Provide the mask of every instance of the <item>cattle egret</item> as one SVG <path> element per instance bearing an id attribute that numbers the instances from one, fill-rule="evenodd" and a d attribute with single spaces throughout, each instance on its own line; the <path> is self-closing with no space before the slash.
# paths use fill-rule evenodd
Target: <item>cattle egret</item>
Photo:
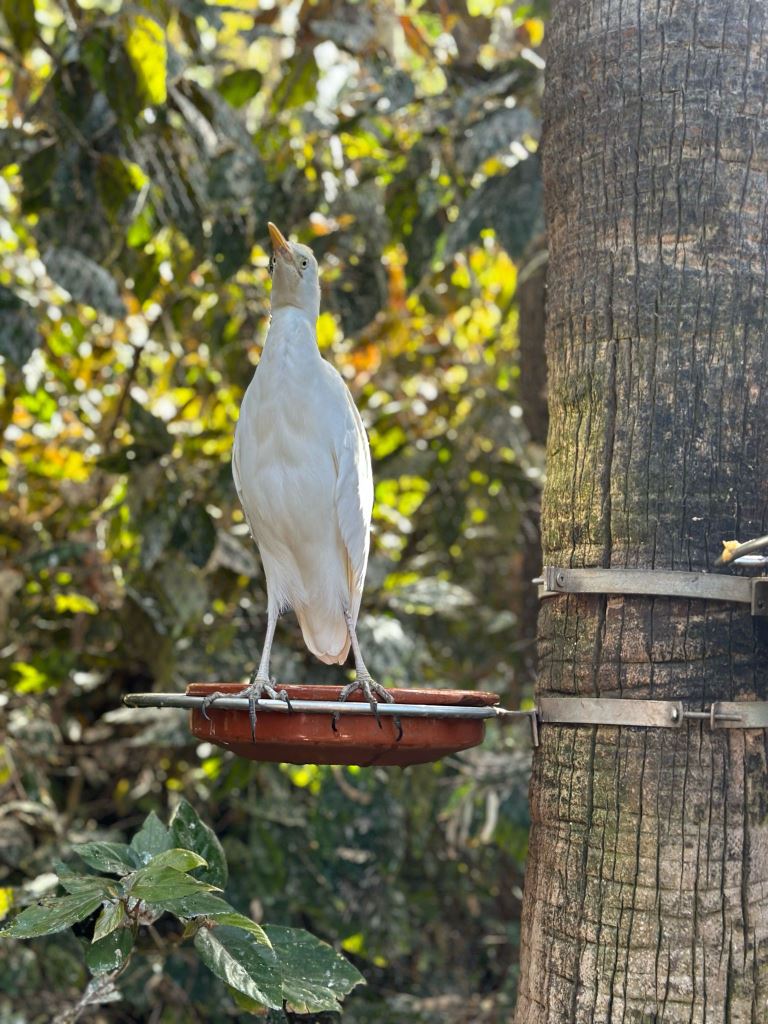
<path id="1" fill-rule="evenodd" d="M 278 615 L 290 607 L 295 610 L 307 648 L 324 664 L 345 663 L 351 644 L 356 668 L 356 680 L 343 688 L 340 699 L 345 700 L 359 688 L 375 712 L 377 698 L 392 703 L 392 694 L 373 680 L 364 663 L 355 631 L 368 559 L 373 486 L 369 446 L 361 417 L 340 374 L 320 355 L 315 328 L 320 308 L 319 264 L 308 247 L 288 241 L 271 221 L 268 226 L 273 246 L 271 319 L 261 359 L 244 397 L 235 434 L 232 462 L 234 481 L 247 523 L 260 551 L 267 586 L 267 629 L 260 662 L 242 696 L 248 697 L 252 732 L 255 736 L 256 701 L 263 696 L 288 700 L 269 675 L 270 656 Z M 215 694 L 206 700 L 205 708 L 220 695 Z"/>

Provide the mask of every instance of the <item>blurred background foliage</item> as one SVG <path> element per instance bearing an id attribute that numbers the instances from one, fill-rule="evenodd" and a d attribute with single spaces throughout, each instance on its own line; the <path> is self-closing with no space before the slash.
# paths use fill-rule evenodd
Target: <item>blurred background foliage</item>
<path id="1" fill-rule="evenodd" d="M 230 859 L 232 902 L 258 919 L 306 927 L 345 950 L 369 981 L 346 1001 L 345 1021 L 506 1021 L 514 994 L 521 874 L 527 842 L 528 736 L 492 725 L 484 748 L 444 762 L 406 771 L 255 765 L 190 740 L 182 714 L 127 711 L 119 703 L 124 692 L 183 688 L 188 681 L 244 679 L 258 659 L 266 608 L 262 573 L 231 484 L 229 455 L 239 402 L 258 359 L 268 311 L 267 218 L 313 247 L 322 264 L 324 294 L 319 345 L 347 379 L 369 430 L 376 483 L 373 545 L 360 630 L 369 665 L 381 683 L 497 690 L 512 707 L 526 694 L 533 634 L 527 593 L 542 465 L 541 428 L 528 430 L 526 408 L 537 407 L 542 350 L 520 344 L 521 283 L 540 268 L 542 218 L 537 151 L 546 5 L 495 0 L 406 0 L 207 3 L 203 0 L 0 0 L 0 419 L 4 435 L 0 482 L 0 667 L 3 677 L 0 748 L 0 916 L 56 886 L 50 865 L 77 840 L 126 837 L 152 807 L 164 815 L 183 794 L 216 829 Z M 0 1021 L 40 1021 L 78 995 L 86 979 L 81 948 L 60 938 L 0 949 Z M 132 989 L 130 999 L 98 1010 L 100 1020 L 189 1022 L 235 1017 L 216 980 L 201 979 L 181 956 L 170 971 Z M 343 681 L 346 672 L 313 663 L 289 614 L 279 625 L 273 667 L 280 682 Z"/>

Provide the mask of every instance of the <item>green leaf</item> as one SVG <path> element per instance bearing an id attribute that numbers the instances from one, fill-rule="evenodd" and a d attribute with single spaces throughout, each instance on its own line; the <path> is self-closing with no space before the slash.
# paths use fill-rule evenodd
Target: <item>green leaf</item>
<path id="1" fill-rule="evenodd" d="M 9 289 L 0 284 L 0 355 L 18 368 L 22 368 L 42 340 L 32 308 Z"/>
<path id="2" fill-rule="evenodd" d="M 173 446 L 173 438 L 162 419 L 152 414 L 135 400 L 131 397 L 128 409 L 128 422 L 135 441 L 135 446 L 147 453 L 148 457 L 141 460 L 147 461 L 170 452 Z"/>
<path id="3" fill-rule="evenodd" d="M 116 884 L 107 879 L 90 875 L 78 875 L 65 871 L 58 871 L 59 882 L 70 894 L 83 896 L 88 895 L 98 895 L 102 898 L 107 897 Z"/>
<path id="4" fill-rule="evenodd" d="M 285 72 L 283 78 L 274 91 L 271 103 L 273 111 L 277 112 L 302 105 L 314 99 L 319 75 L 318 65 L 312 52 L 301 51 L 284 63 Z"/>
<path id="5" fill-rule="evenodd" d="M 126 234 L 126 242 L 128 246 L 135 248 L 141 248 L 149 241 L 153 234 L 155 229 L 155 216 L 153 208 L 149 202 L 145 202 L 142 208 L 138 213 L 129 228 Z"/>
<path id="6" fill-rule="evenodd" d="M 74 593 L 61 593 L 55 595 L 54 604 L 56 614 L 62 615 L 73 614 L 89 614 L 94 615 L 98 613 L 99 609 L 98 605 L 90 598 L 86 595 Z"/>
<path id="7" fill-rule="evenodd" d="M 489 178 L 477 190 L 473 191 L 460 209 L 458 218 L 451 224 L 446 236 L 443 258 L 449 258 L 478 239 L 483 228 L 493 228 L 499 240 L 513 259 L 519 259 L 532 236 L 544 228 L 541 184 L 537 156 L 533 155 L 518 164 L 506 173 Z"/>
<path id="8" fill-rule="evenodd" d="M 50 144 L 41 148 L 21 163 L 21 173 L 24 186 L 25 199 L 30 199 L 41 194 L 50 182 L 56 167 L 58 151 L 55 144 Z"/>
<path id="9" fill-rule="evenodd" d="M 108 904 L 104 907 L 97 921 L 94 929 L 93 940 L 95 942 L 105 937 L 121 925 L 125 917 L 125 906 L 122 900 Z"/>
<path id="10" fill-rule="evenodd" d="M 65 930 L 75 923 L 88 917 L 103 902 L 103 894 L 81 893 L 46 900 L 35 906 L 29 907 L 21 912 L 0 935 L 6 938 L 26 939 L 51 934 Z"/>
<path id="11" fill-rule="evenodd" d="M 97 975 L 117 970 L 122 967 L 133 949 L 134 939 L 131 930 L 127 928 L 120 928 L 93 942 L 86 951 L 85 957 L 87 965 L 92 974 Z"/>
<path id="12" fill-rule="evenodd" d="M 31 47 L 34 42 L 37 30 L 35 18 L 35 9 L 34 0 L 2 0 L 2 13 L 14 42 L 19 51 L 24 53 Z"/>
<path id="13" fill-rule="evenodd" d="M 228 878 L 228 870 L 224 851 L 214 831 L 202 821 L 188 801 L 182 799 L 174 811 L 170 821 L 170 829 L 174 844 L 185 849 L 194 851 L 206 860 L 208 867 L 199 873 L 200 878 L 219 888 L 224 888 Z"/>
<path id="14" fill-rule="evenodd" d="M 133 836 L 130 846 L 131 851 L 136 855 L 137 864 L 146 865 L 159 854 L 169 850 L 175 845 L 184 845 L 173 843 L 169 829 L 160 820 L 153 810 L 145 820 L 140 830 Z"/>
<path id="15" fill-rule="evenodd" d="M 241 107 L 256 95 L 260 89 L 263 77 L 261 73 L 254 69 L 238 69 L 225 76 L 217 86 L 218 91 L 228 103 L 237 108 Z"/>
<path id="16" fill-rule="evenodd" d="M 52 279 L 69 293 L 74 301 L 104 312 L 115 317 L 123 317 L 126 312 L 117 284 L 108 271 L 76 249 L 66 246 L 49 248 L 42 258 Z"/>
<path id="17" fill-rule="evenodd" d="M 174 526 L 171 542 L 172 546 L 183 551 L 195 567 L 202 568 L 207 564 L 216 542 L 216 529 L 210 516 L 203 505 L 187 502 L 182 508 Z"/>
<path id="18" fill-rule="evenodd" d="M 232 912 L 208 915 L 216 920 L 217 925 L 228 926 L 239 928 L 247 932 L 254 937 L 256 941 L 271 948 L 271 942 L 263 928 L 251 919 L 233 910 Z"/>
<path id="19" fill-rule="evenodd" d="M 267 926 L 265 930 L 274 947 L 283 977 L 283 998 L 299 1013 L 330 1011 L 339 1011 L 341 999 L 356 986 L 366 982 L 360 972 L 330 946 L 304 930 L 278 926 Z"/>
<path id="20" fill-rule="evenodd" d="M 234 908 L 222 898 L 209 891 L 197 891 L 180 897 L 174 896 L 157 901 L 153 901 L 151 905 L 154 910 L 169 912 L 181 919 L 191 919 L 197 917 L 209 917 L 216 918 L 225 914 L 234 913 Z"/>
<path id="21" fill-rule="evenodd" d="M 125 161 L 113 155 L 103 154 L 99 156 L 96 172 L 97 185 L 102 202 L 109 216 L 113 219 L 120 213 L 127 199 L 135 194 L 148 180 L 137 164 Z"/>
<path id="22" fill-rule="evenodd" d="M 261 1005 L 277 1008 L 282 1007 L 283 991 L 279 968 L 274 953 L 269 947 L 257 942 L 253 936 L 239 929 L 225 926 L 213 929 L 203 928 L 195 935 L 194 944 L 206 966 L 225 983 Z"/>
<path id="23" fill-rule="evenodd" d="M 167 97 L 167 52 L 165 34 L 160 25 L 152 19 L 142 15 L 136 15 L 131 21 L 125 44 L 126 50 L 137 78 L 141 98 L 148 105 L 165 103 Z"/>
<path id="24" fill-rule="evenodd" d="M 151 865 L 137 873 L 128 890 L 130 896 L 155 904 L 161 903 L 165 900 L 180 898 L 201 891 L 210 891 L 213 887 L 192 877 L 185 873 L 169 867 L 161 867 L 155 870 Z"/>
<path id="25" fill-rule="evenodd" d="M 198 854 L 186 849 L 175 848 L 163 852 L 154 857 L 146 869 L 154 870 L 164 867 L 169 867 L 182 872 L 190 871 L 201 866 L 207 866 L 205 859 Z"/>
<path id="26" fill-rule="evenodd" d="M 221 924 L 240 928 L 250 933 L 261 944 L 272 946 L 263 928 L 247 916 L 239 913 L 225 900 L 211 892 L 200 891 L 186 896 L 162 900 L 151 904 L 152 910 L 168 912 L 183 920 L 191 920 L 197 917 L 210 918 Z"/>
<path id="27" fill-rule="evenodd" d="M 128 874 L 140 866 L 140 862 L 131 849 L 127 844 L 96 841 L 88 843 L 75 847 L 75 852 L 91 867 L 99 871 L 120 875 Z"/>

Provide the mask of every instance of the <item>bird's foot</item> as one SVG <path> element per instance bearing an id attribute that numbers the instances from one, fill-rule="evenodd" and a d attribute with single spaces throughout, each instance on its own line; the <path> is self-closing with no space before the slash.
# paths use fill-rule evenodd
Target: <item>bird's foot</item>
<path id="1" fill-rule="evenodd" d="M 341 691 L 338 700 L 342 702 L 346 701 L 351 695 L 359 690 L 368 702 L 375 717 L 379 728 L 383 728 L 379 713 L 379 702 L 394 703 L 394 696 L 384 687 L 369 676 L 369 675 L 357 677 L 353 682 L 346 685 Z M 402 725 L 399 716 L 394 716 L 394 724 L 397 732 L 396 741 L 400 741 L 403 735 Z M 337 733 L 337 726 L 340 716 L 340 712 L 335 712 L 332 717 L 332 730 Z"/>
<path id="2" fill-rule="evenodd" d="M 283 701 L 287 706 L 289 711 L 292 711 L 291 703 L 286 691 L 276 689 L 276 679 L 259 678 L 255 672 L 251 675 L 248 687 L 235 694 L 228 694 L 220 692 L 216 692 L 205 697 L 200 709 L 203 716 L 208 719 L 207 709 L 218 699 L 225 696 L 234 696 L 247 699 L 252 739 L 256 742 L 255 734 L 257 705 L 259 700 L 265 697 L 269 699 Z"/>

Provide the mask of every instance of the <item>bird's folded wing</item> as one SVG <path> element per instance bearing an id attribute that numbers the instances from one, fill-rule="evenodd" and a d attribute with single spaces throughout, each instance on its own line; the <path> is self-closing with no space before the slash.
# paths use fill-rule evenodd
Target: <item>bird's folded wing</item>
<path id="1" fill-rule="evenodd" d="M 243 406 L 241 407 L 240 420 L 238 420 L 232 451 L 232 470 L 233 478 L 236 490 L 241 507 L 252 537 L 255 541 L 256 535 L 253 524 L 248 517 L 247 507 L 242 488 L 239 460 L 240 455 L 238 439 L 238 431 L 242 430 L 241 420 L 246 414 Z"/>
<path id="2" fill-rule="evenodd" d="M 335 502 L 340 532 L 349 556 L 352 582 L 358 591 L 362 592 L 369 551 L 371 517 L 373 501 L 373 483 L 369 445 L 361 417 L 344 383 L 340 380 L 346 400 L 345 419 L 345 429 L 336 450 L 337 476 Z"/>

